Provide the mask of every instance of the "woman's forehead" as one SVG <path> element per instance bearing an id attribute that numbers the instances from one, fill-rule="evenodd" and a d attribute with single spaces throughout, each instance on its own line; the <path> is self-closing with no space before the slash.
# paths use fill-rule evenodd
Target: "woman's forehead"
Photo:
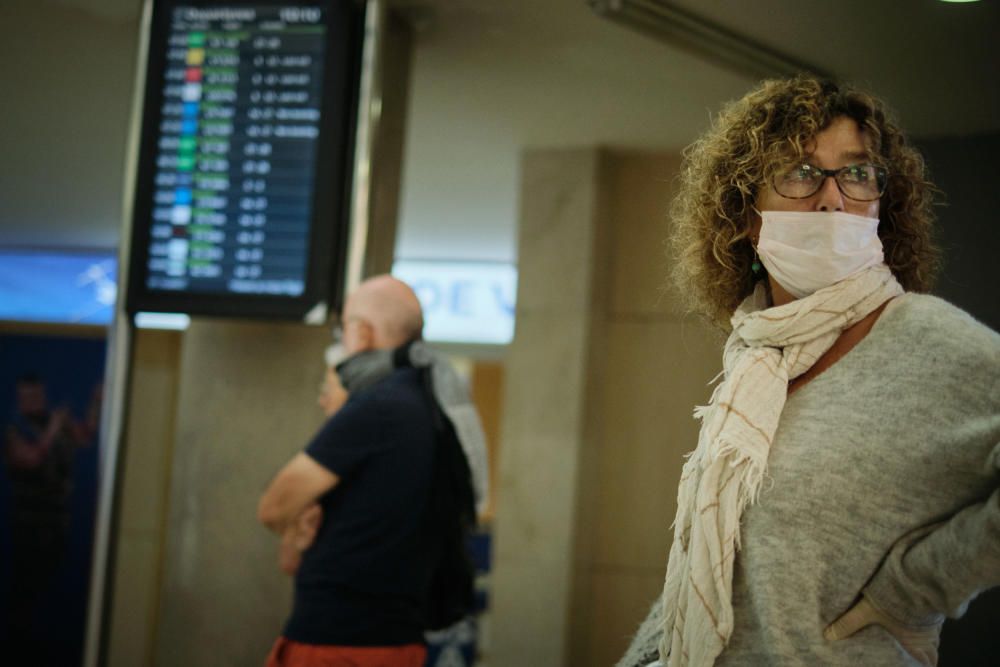
<path id="1" fill-rule="evenodd" d="M 814 136 L 803 142 L 794 141 L 790 139 L 785 144 L 788 150 L 779 158 L 778 163 L 805 159 L 820 166 L 831 168 L 859 161 L 870 160 L 873 153 L 869 134 L 852 119 L 845 117 L 838 117 Z"/>

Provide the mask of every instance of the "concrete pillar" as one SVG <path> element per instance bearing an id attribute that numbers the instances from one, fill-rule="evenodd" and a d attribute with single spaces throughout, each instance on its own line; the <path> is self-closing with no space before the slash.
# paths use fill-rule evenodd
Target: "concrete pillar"
<path id="1" fill-rule="evenodd" d="M 497 510 L 490 664 L 568 666 L 573 600 L 582 593 L 577 557 L 589 557 L 590 526 L 581 511 L 594 476 L 592 436 L 599 430 L 600 414 L 588 410 L 594 387 L 600 383 L 604 367 L 599 351 L 603 346 L 609 252 L 601 183 L 602 159 L 599 150 L 529 151 L 522 160 L 519 244 L 519 282 L 515 336 L 507 357 L 502 448 Z"/>
<path id="2" fill-rule="evenodd" d="M 662 586 L 683 454 L 695 447 L 698 429 L 691 410 L 709 397 L 708 381 L 720 370 L 722 337 L 684 316 L 666 285 L 668 267 L 663 243 L 670 231 L 666 213 L 679 160 L 677 155 L 584 149 L 528 152 L 522 159 L 517 324 L 505 374 L 505 402 L 497 509 L 489 663 L 497 666 L 606 667 L 615 662 Z"/>
<path id="3" fill-rule="evenodd" d="M 121 465 L 122 481 L 116 544 L 113 551 L 110 624 L 107 663 L 112 666 L 152 665 L 159 604 L 159 589 L 164 562 L 163 547 L 175 431 L 182 333 L 174 331 L 137 330 L 134 343 L 131 390 L 127 400 L 130 406 L 130 418 L 126 428 L 125 441 L 134 445 L 126 448 Z"/>
<path id="4" fill-rule="evenodd" d="M 306 443 L 322 419 L 314 401 L 323 366 L 321 353 L 330 336 L 325 329 L 292 324 L 195 321 L 185 335 L 182 352 L 165 547 L 154 664 L 163 667 L 218 667 L 262 664 L 290 609 L 291 580 L 277 569 L 277 539 L 256 522 L 256 502 L 272 475 Z M 130 448 L 141 447 L 143 443 L 131 442 Z"/>

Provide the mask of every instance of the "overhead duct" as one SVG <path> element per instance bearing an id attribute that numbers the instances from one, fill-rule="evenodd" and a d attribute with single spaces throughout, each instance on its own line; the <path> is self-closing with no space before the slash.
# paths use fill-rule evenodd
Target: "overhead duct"
<path id="1" fill-rule="evenodd" d="M 738 73 L 757 79 L 783 77 L 806 72 L 822 77 L 831 77 L 828 73 L 815 66 L 788 56 L 715 24 L 663 0 L 586 0 L 592 9 L 599 15 L 686 50 Z"/>

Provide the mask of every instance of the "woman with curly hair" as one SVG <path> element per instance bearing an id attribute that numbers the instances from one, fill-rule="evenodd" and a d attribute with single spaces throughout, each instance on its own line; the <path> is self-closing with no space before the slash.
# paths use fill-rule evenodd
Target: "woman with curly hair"
<path id="1" fill-rule="evenodd" d="M 665 587 L 618 667 L 645 665 L 935 665 L 942 619 L 961 615 L 971 598 L 1000 580 L 1000 336 L 955 307 L 927 293 L 939 260 L 931 238 L 933 193 L 922 161 L 878 99 L 844 85 L 803 76 L 765 83 L 724 110 L 707 134 L 686 150 L 679 193 L 672 207 L 675 282 L 691 308 L 732 329 L 723 354 L 724 376 L 707 406 L 695 410 L 702 421 L 698 444 L 683 467 Z"/>

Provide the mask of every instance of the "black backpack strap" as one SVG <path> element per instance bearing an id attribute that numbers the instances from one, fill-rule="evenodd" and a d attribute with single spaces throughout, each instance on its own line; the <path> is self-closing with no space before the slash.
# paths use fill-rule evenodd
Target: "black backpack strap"
<path id="1" fill-rule="evenodd" d="M 396 368 L 405 368 L 413 366 L 410 356 L 410 350 L 414 343 L 416 343 L 416 338 L 396 348 L 393 352 L 393 366 Z"/>
<path id="2" fill-rule="evenodd" d="M 435 399 L 431 367 L 421 367 L 421 378 L 433 417 L 435 436 L 434 466 L 425 528 L 427 536 L 436 542 L 436 557 L 426 609 L 428 630 L 436 630 L 446 628 L 473 612 L 475 603 L 475 570 L 468 551 L 467 540 L 476 523 L 475 505 L 470 466 L 452 423 Z"/>

